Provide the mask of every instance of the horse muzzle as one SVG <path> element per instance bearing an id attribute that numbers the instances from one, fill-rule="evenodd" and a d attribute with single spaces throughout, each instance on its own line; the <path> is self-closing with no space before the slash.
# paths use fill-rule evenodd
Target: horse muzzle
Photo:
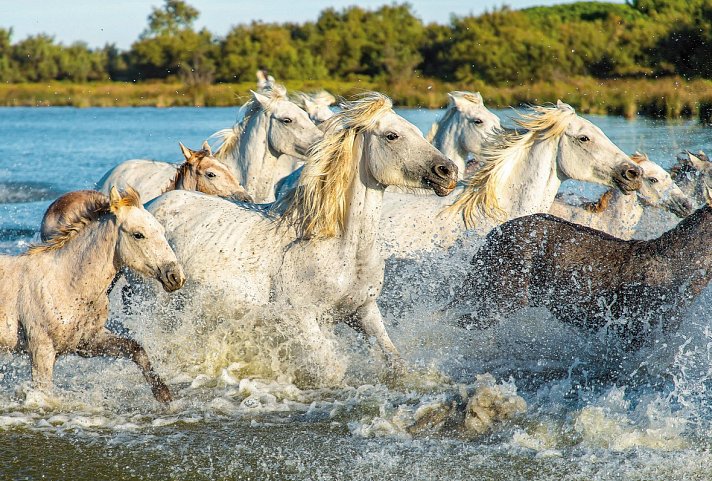
<path id="1" fill-rule="evenodd" d="M 228 200 L 233 201 L 250 203 L 254 203 L 254 201 L 252 197 L 245 191 L 239 191 L 241 192 L 236 192 L 225 198 Z"/>
<path id="2" fill-rule="evenodd" d="M 184 285 L 186 278 L 180 265 L 175 262 L 159 268 L 159 272 L 156 278 L 161 284 L 166 292 L 172 292 L 178 290 Z"/>
<path id="3" fill-rule="evenodd" d="M 423 185 L 433 190 L 435 194 L 441 197 L 446 196 L 452 192 L 457 185 L 458 175 L 458 169 L 456 165 L 448 159 L 435 162 L 431 168 L 427 175 L 423 176 L 422 181 Z"/>
<path id="4" fill-rule="evenodd" d="M 691 201 L 685 197 L 673 196 L 667 203 L 667 209 L 679 218 L 684 218 L 688 216 L 692 213 L 694 209 Z"/>
<path id="5" fill-rule="evenodd" d="M 619 167 L 617 172 L 613 177 L 613 183 L 625 194 L 629 194 L 640 189 L 642 185 L 642 172 L 639 166 L 635 165 L 636 164 L 626 162 L 620 167 Z"/>

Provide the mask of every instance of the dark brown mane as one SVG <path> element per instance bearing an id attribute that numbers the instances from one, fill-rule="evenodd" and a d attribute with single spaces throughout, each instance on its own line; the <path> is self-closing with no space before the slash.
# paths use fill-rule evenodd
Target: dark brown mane
<path id="1" fill-rule="evenodd" d="M 69 240 L 73 238 L 89 224 L 97 220 L 104 215 L 110 212 L 110 202 L 107 196 L 97 191 L 89 190 L 82 190 L 64 194 L 52 203 L 44 215 L 45 220 L 50 216 L 57 216 L 58 231 L 41 244 L 30 247 L 26 253 L 30 255 L 62 248 Z"/>

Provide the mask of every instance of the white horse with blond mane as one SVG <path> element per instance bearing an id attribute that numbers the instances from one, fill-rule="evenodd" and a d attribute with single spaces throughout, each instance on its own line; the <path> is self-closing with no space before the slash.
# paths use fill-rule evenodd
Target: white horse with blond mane
<path id="1" fill-rule="evenodd" d="M 443 117 L 434 123 L 426 137 L 439 150 L 449 158 L 457 165 L 460 179 L 465 178 L 466 164 L 473 157 L 477 159 L 480 155 L 483 146 L 490 137 L 501 130 L 499 117 L 487 109 L 479 92 L 453 91 L 448 94 L 449 101 Z"/>
<path id="2" fill-rule="evenodd" d="M 252 206 L 235 204 L 216 198 L 185 191 L 168 192 L 146 206 L 166 227 L 167 237 L 174 246 L 189 279 L 185 291 L 191 297 L 192 307 L 202 314 L 220 308 L 222 318 L 242 317 L 246 313 L 265 309 L 298 319 L 305 337 L 313 343 L 305 355 L 311 354 L 309 369 L 328 370 L 334 369 L 336 351 L 326 352 L 322 323 L 327 319 L 345 322 L 375 339 L 394 369 L 402 368 L 399 353 L 389 337 L 376 302 L 383 284 L 384 262 L 378 251 L 378 225 L 384 191 L 388 185 L 430 189 L 442 197 L 451 192 L 457 181 L 457 167 L 428 143 L 417 128 L 393 112 L 391 101 L 381 94 L 371 93 L 344 105 L 344 110 L 326 122 L 325 135 L 312 149 L 296 189 L 287 197 L 267 210 Z M 318 377 L 321 383 L 340 383 L 343 371 Z"/>
<path id="3" fill-rule="evenodd" d="M 262 93 L 252 92 L 252 97 L 241 109 L 242 119 L 232 127 L 217 132 L 210 137 L 219 139 L 220 143 L 215 150 L 215 158 L 225 164 L 255 202 L 267 202 L 274 199 L 274 183 L 297 168 L 296 161 L 304 159 L 308 148 L 323 135 L 309 118 L 305 111 L 287 99 L 286 91 L 281 85 Z M 107 192 L 111 185 L 137 185 L 140 193 L 161 191 L 175 175 L 178 166 L 169 163 L 137 159 L 122 162 L 105 174 L 98 184 L 98 190 Z"/>
<path id="4" fill-rule="evenodd" d="M 642 184 L 636 195 L 626 195 L 618 189 L 609 189 L 595 202 L 584 202 L 577 205 L 566 202 L 564 196 L 557 197 L 549 212 L 557 217 L 607 233 L 621 239 L 632 239 L 644 213 L 644 205 L 666 210 L 681 218 L 687 217 L 693 210 L 692 201 L 675 183 L 668 172 L 645 155 L 637 152 L 630 158 L 642 169 Z"/>
<path id="5" fill-rule="evenodd" d="M 182 270 L 164 236 L 164 229 L 144 208 L 137 193 L 131 189 L 122 197 L 114 187 L 109 198 L 97 192 L 90 196 L 81 196 L 83 202 L 67 201 L 68 194 L 55 201 L 65 208 L 64 217 L 73 220 L 61 228 L 43 244 L 30 248 L 26 255 L 0 257 L 0 349 L 30 352 L 33 384 L 41 389 L 51 388 L 54 364 L 58 355 L 74 353 L 84 357 L 110 356 L 130 359 L 140 367 L 157 400 L 167 402 L 171 400 L 170 390 L 154 371 L 144 350 L 136 341 L 113 334 L 105 328 L 109 306 L 107 289 L 120 267 L 126 266 L 144 275 L 156 278 L 169 293 L 180 288 L 185 280 Z"/>
<path id="6" fill-rule="evenodd" d="M 509 219 L 539 212 L 549 212 L 562 181 L 572 179 L 616 187 L 628 193 L 640 188 L 641 169 L 634 163 L 595 125 L 577 115 L 571 106 L 559 101 L 555 107 L 532 107 L 530 113 L 523 114 L 515 122 L 526 131 L 522 133 L 510 132 L 501 134 L 483 148 L 481 154 L 483 166 L 468 182 L 452 206 L 431 197 L 393 194 L 384 205 L 380 230 L 383 240 L 383 254 L 410 257 L 421 251 L 452 246 L 467 230 L 474 229 L 483 233 L 495 225 Z"/>

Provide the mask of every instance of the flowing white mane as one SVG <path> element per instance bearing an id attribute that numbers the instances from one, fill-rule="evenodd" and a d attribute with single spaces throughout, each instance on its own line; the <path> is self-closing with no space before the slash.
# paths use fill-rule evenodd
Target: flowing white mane
<path id="1" fill-rule="evenodd" d="M 343 103 L 343 110 L 325 122 L 325 136 L 311 148 L 302 172 L 298 186 L 279 203 L 286 206 L 282 218 L 295 227 L 299 236 L 305 238 L 333 237 L 342 233 L 345 222 L 347 192 L 354 177 L 356 163 L 360 160 L 354 157 L 353 147 L 357 135 L 373 128 L 377 120 L 392 109 L 392 102 L 388 97 L 376 92 L 363 93 L 357 100 Z"/>
<path id="2" fill-rule="evenodd" d="M 466 226 L 470 228 L 474 227 L 478 216 L 483 214 L 495 219 L 501 219 L 503 215 L 497 200 L 497 193 L 509 180 L 512 173 L 517 165 L 527 160 L 534 144 L 539 141 L 545 141 L 560 137 L 566 129 L 571 119 L 576 115 L 573 110 L 541 106 L 533 106 L 530 113 L 520 114 L 520 118 L 514 121 L 526 131 L 522 133 L 507 132 L 499 136 L 492 142 L 484 146 L 481 155 L 483 166 L 469 181 L 463 192 L 453 205 L 447 210 L 461 212 Z"/>

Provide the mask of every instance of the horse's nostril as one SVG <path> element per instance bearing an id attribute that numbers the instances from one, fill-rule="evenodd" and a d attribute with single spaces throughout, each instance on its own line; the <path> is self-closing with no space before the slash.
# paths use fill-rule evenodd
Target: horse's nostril
<path id="1" fill-rule="evenodd" d="M 635 180 L 639 178 L 641 174 L 640 170 L 636 168 L 626 168 L 623 173 L 623 177 L 629 180 Z"/>
<path id="2" fill-rule="evenodd" d="M 442 178 L 449 178 L 450 174 L 450 170 L 447 165 L 443 164 L 437 164 L 432 169 L 434 173 L 438 176 Z"/>

